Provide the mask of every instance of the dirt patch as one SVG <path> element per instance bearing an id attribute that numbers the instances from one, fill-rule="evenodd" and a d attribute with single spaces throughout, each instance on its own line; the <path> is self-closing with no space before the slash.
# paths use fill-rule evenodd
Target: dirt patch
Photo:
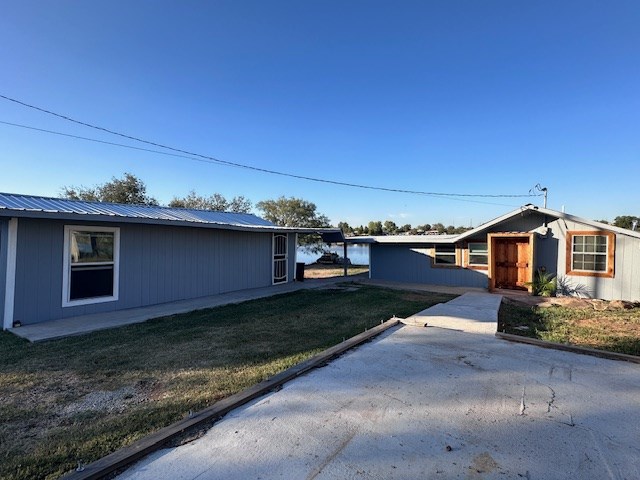
<path id="1" fill-rule="evenodd" d="M 149 397 L 144 389 L 128 386 L 112 391 L 104 391 L 100 390 L 91 392 L 78 401 L 68 405 L 61 411 L 61 415 L 67 417 L 81 413 L 92 412 L 122 413 L 130 406 L 148 401 Z"/>
<path id="2" fill-rule="evenodd" d="M 575 308 L 593 308 L 593 301 L 589 299 L 583 299 L 571 297 L 544 297 L 521 294 L 513 295 L 507 294 L 503 294 L 503 301 L 508 304 L 519 306 L 535 306 L 543 308 L 554 306 L 561 306 Z"/>

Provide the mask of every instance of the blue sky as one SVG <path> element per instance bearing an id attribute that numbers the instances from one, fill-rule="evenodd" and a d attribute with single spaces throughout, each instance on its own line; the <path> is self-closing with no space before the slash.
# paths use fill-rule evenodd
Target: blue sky
<path id="1" fill-rule="evenodd" d="M 450 1 L 209 1 L 105 1 L 3 1 L 0 30 L 0 93 L 99 126 L 233 162 L 307 176 L 399 189 L 472 194 L 526 194 L 538 182 L 549 189 L 549 207 L 594 219 L 609 219 L 622 214 L 640 215 L 640 88 L 640 2 Z M 0 191 L 56 196 L 63 185 L 93 185 L 130 171 L 146 182 L 149 192 L 163 203 L 192 189 L 201 194 L 243 195 L 255 202 L 284 195 L 313 201 L 331 220 L 360 224 L 375 219 L 409 223 L 477 224 L 537 198 L 477 198 L 473 202 L 348 188 L 311 182 L 75 140 L 0 124 Z M 0 120 L 115 142 L 133 143 L 0 100 Z"/>

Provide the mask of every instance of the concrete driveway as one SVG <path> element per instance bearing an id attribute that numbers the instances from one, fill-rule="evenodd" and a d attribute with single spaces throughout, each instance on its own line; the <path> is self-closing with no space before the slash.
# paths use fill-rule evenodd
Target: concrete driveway
<path id="1" fill-rule="evenodd" d="M 505 342 L 490 335 L 463 332 L 434 327 L 420 328 L 403 325 L 327 365 L 228 415 L 198 440 L 181 447 L 159 451 L 122 474 L 121 479 L 263 479 L 280 478 L 303 479 L 418 479 L 640 479 L 640 369 L 638 365 Z"/>

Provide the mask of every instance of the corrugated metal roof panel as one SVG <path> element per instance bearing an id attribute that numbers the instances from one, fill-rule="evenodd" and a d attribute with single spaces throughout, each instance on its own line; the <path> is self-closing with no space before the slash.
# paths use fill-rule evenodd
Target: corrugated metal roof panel
<path id="1" fill-rule="evenodd" d="M 156 220 L 252 227 L 274 227 L 273 223 L 251 214 L 207 211 L 156 206 L 132 205 L 85 201 L 12 194 L 0 193 L 0 211 L 5 210 L 59 214 L 95 215 L 119 218 L 129 218 L 145 220 Z"/>

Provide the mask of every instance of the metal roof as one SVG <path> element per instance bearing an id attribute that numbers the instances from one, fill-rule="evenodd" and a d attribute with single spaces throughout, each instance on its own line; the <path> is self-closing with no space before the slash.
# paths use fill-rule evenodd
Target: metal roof
<path id="1" fill-rule="evenodd" d="M 319 232 L 332 233 L 340 230 L 336 229 L 281 227 L 252 214 L 224 212 L 154 206 L 121 204 L 64 199 L 5 193 L 0 193 L 0 216 L 11 216 L 37 218 L 55 218 L 69 220 L 86 220 L 95 221 L 164 224 L 243 230 L 283 231 L 304 233 Z"/>

